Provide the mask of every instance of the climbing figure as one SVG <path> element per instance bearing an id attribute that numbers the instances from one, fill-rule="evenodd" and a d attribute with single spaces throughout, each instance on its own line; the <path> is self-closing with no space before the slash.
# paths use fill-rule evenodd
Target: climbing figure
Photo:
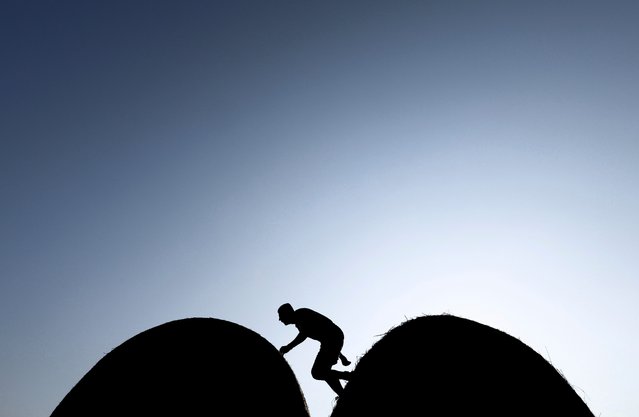
<path id="1" fill-rule="evenodd" d="M 308 338 L 320 341 L 320 348 L 311 370 L 313 378 L 325 381 L 338 395 L 342 395 L 343 389 L 340 380 L 348 380 L 351 372 L 333 370 L 332 367 L 339 359 L 344 366 L 350 365 L 350 361 L 341 353 L 344 340 L 344 335 L 341 329 L 328 318 L 319 313 L 307 308 L 294 309 L 290 304 L 286 303 L 279 307 L 278 311 L 279 319 L 285 325 L 294 324 L 300 333 L 288 344 L 278 349 L 283 356 Z"/>

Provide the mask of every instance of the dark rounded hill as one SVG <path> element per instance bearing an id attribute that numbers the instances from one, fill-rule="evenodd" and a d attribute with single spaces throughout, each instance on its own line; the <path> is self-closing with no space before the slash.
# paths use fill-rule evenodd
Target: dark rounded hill
<path id="1" fill-rule="evenodd" d="M 446 416 L 450 417 L 485 416 L 496 417 L 529 416 L 594 417 L 588 407 L 558 371 L 540 355 L 519 340 L 503 332 L 470 320 L 448 315 L 418 317 L 391 330 L 360 359 L 344 391 L 330 417 L 352 417 L 381 415 L 390 416 Z"/>
<path id="2" fill-rule="evenodd" d="M 52 413 L 51 417 L 123 416 L 248 416 L 309 417 L 304 398 L 293 372 L 276 348 L 260 335 L 235 323 L 211 318 L 191 318 L 169 322 L 143 332 L 125 342 L 106 355 L 88 372 L 66 396 Z"/>

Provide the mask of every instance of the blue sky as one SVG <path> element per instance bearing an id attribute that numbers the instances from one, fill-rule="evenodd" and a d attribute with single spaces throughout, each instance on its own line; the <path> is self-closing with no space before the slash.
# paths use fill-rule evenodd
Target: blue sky
<path id="1" fill-rule="evenodd" d="M 0 414 L 15 417 L 47 416 L 68 391 L 105 353 L 139 332 L 174 319 L 197 316 L 224 318 L 255 330 L 278 347 L 291 341 L 296 331 L 277 322 L 276 308 L 285 301 L 326 313 L 346 331 L 346 356 L 358 358 L 389 328 L 419 314 L 454 313 L 504 330 L 533 347 L 562 371 L 598 416 L 629 417 L 639 414 L 633 378 L 637 373 L 639 205 L 639 6 L 629 1 L 541 1 L 270 2 L 228 1 L 131 2 L 9 1 L 0 4 L 0 116 L 1 264 L 0 299 Z M 333 394 L 327 386 L 309 377 L 316 346 L 308 342 L 286 355 L 305 392 L 313 417 L 329 416 Z"/>

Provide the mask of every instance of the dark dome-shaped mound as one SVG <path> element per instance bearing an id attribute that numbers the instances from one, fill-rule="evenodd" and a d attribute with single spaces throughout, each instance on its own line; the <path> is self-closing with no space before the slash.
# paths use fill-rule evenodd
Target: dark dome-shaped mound
<path id="1" fill-rule="evenodd" d="M 410 320 L 390 331 L 361 358 L 333 412 L 331 417 L 380 416 L 484 416 L 497 417 L 530 416 L 593 417 L 588 407 L 556 369 L 537 353 L 519 340 L 493 328 L 469 320 L 447 315 L 437 316 L 426 316 Z"/>
<path id="2" fill-rule="evenodd" d="M 305 400 L 292 370 L 274 346 L 258 334 L 235 323 L 211 318 L 193 318 L 169 322 L 136 335 L 113 350 L 97 363 L 68 394 L 53 412 L 51 417 L 123 416 L 217 416 L 221 415 L 248 416 L 309 417 Z"/>

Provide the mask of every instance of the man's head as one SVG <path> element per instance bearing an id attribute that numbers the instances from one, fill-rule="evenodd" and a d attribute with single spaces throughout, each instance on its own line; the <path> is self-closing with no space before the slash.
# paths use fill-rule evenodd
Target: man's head
<path id="1" fill-rule="evenodd" d="M 279 320 L 286 325 L 292 324 L 293 323 L 294 311 L 293 307 L 288 303 L 281 305 L 278 310 Z"/>

